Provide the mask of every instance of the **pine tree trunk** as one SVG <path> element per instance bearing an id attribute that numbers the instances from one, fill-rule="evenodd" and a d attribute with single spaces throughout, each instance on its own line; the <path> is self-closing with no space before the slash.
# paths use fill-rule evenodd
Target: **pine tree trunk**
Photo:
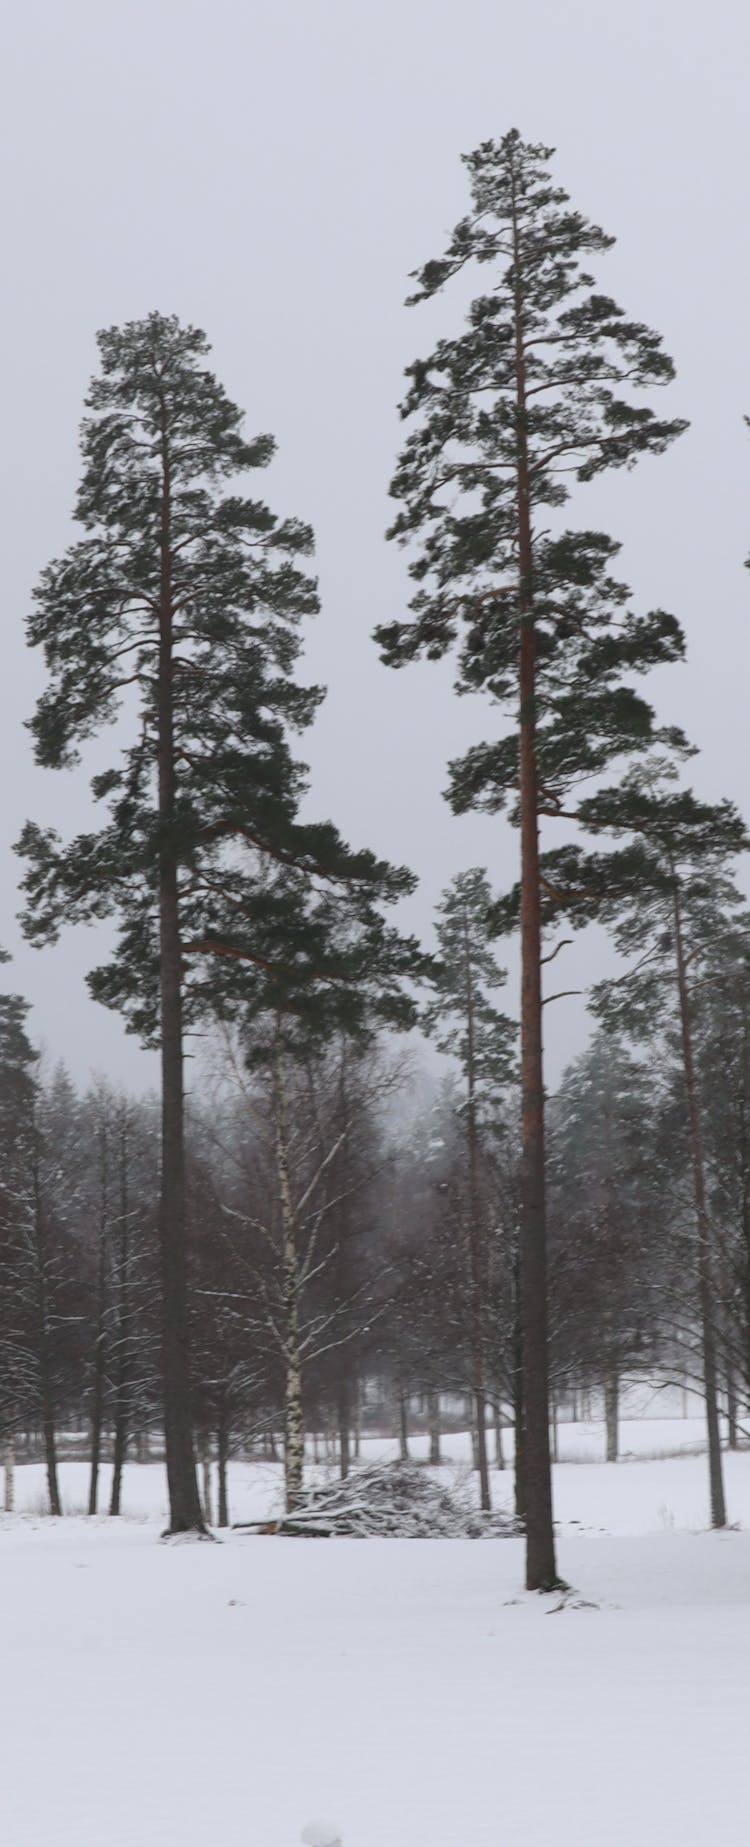
<path id="1" fill-rule="evenodd" d="M 557 1464 L 559 1460 L 558 1406 L 557 1395 L 553 1392 L 551 1396 L 551 1451 L 553 1463 Z"/>
<path id="2" fill-rule="evenodd" d="M 165 1451 L 170 1510 L 169 1534 L 204 1529 L 196 1475 L 191 1421 L 186 1248 L 186 1197 L 184 1127 L 182 957 L 179 916 L 178 871 L 173 839 L 176 793 L 174 743 L 174 696 L 170 458 L 165 403 L 162 395 L 161 580 L 159 618 L 158 728 L 158 804 L 162 843 L 159 864 L 160 995 L 162 1108 L 159 1221 L 162 1289 L 162 1354 Z"/>
<path id="3" fill-rule="evenodd" d="M 13 1430 L 9 1429 L 5 1436 L 3 1452 L 4 1474 L 4 1511 L 11 1514 L 14 1510 L 15 1492 L 15 1439 Z"/>
<path id="4" fill-rule="evenodd" d="M 286 1511 L 291 1512 L 298 1503 L 302 1494 L 304 1470 L 304 1427 L 302 1389 L 302 1368 L 299 1325 L 299 1299 L 300 1287 L 295 1218 L 292 1200 L 288 1161 L 285 1074 L 280 1022 L 277 1022 L 274 1068 L 274 1100 L 277 1170 L 281 1206 L 283 1245 L 285 1400 L 284 1447 L 285 1497 Z"/>
<path id="5" fill-rule="evenodd" d="M 441 1462 L 440 1395 L 432 1388 L 427 1396 L 429 1440 L 429 1460 L 431 1465 L 438 1466 Z"/>
<path id="6" fill-rule="evenodd" d="M 675 946 L 683 1056 L 683 1067 L 687 1100 L 698 1243 L 699 1293 L 702 1331 L 704 1385 L 708 1443 L 711 1519 L 713 1528 L 724 1528 L 726 1517 L 720 1435 L 710 1255 L 710 1237 L 706 1193 L 701 1119 L 693 1052 L 692 1032 L 679 891 L 675 882 L 674 899 Z"/>
<path id="7" fill-rule="evenodd" d="M 524 1494 L 526 1525 L 526 1587 L 531 1590 L 551 1589 L 558 1583 L 554 1543 L 549 1435 L 547 1296 L 541 962 L 542 953 L 538 823 L 539 804 L 536 747 L 536 643 L 532 597 L 533 561 L 526 421 L 527 417 L 520 247 L 514 201 L 513 220 L 514 245 L 517 485 L 520 627 L 519 665 L 521 888 L 520 917 L 521 955 L 521 1100 L 522 1122 L 521 1198 L 521 1293 L 523 1332 Z"/>
<path id="8" fill-rule="evenodd" d="M 606 1462 L 617 1462 L 619 1453 L 619 1381 L 616 1367 L 611 1367 L 605 1376 L 603 1389 L 604 1395 L 606 1442 Z"/>
<path id="9" fill-rule="evenodd" d="M 218 1509 L 218 1527 L 229 1527 L 228 1481 L 228 1430 L 226 1418 L 222 1413 L 217 1430 Z"/>

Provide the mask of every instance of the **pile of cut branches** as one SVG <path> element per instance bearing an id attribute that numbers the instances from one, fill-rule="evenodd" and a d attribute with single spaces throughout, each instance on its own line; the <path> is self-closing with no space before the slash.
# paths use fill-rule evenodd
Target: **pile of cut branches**
<path id="1" fill-rule="evenodd" d="M 457 1479 L 452 1489 L 438 1482 L 424 1469 L 406 1462 L 378 1463 L 356 1469 L 345 1479 L 309 1490 L 290 1513 L 267 1521 L 237 1524 L 237 1531 L 309 1538 L 348 1537 L 464 1538 L 507 1537 L 520 1531 L 517 1521 L 502 1512 L 483 1513 L 473 1505 L 469 1481 Z"/>

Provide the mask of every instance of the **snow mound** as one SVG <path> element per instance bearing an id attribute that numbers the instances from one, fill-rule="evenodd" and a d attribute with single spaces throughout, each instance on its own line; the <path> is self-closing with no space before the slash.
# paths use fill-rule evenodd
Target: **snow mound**
<path id="1" fill-rule="evenodd" d="M 519 1531 L 516 1521 L 501 1513 L 483 1513 L 475 1507 L 469 1479 L 457 1479 L 452 1489 L 435 1481 L 427 1471 L 412 1463 L 384 1462 L 356 1469 L 344 1480 L 308 1491 L 293 1511 L 278 1520 L 262 1524 L 262 1530 L 290 1536 L 327 1537 L 473 1538 L 509 1536 Z"/>
<path id="2" fill-rule="evenodd" d="M 305 1847 L 342 1847 L 341 1836 L 336 1824 L 319 1820 L 309 1822 L 302 1831 L 301 1839 Z"/>

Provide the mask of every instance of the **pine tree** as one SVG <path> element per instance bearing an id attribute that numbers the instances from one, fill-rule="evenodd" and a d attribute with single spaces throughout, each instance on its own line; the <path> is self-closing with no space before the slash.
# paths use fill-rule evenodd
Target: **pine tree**
<path id="1" fill-rule="evenodd" d="M 111 768 L 93 779 L 93 795 L 108 807 L 104 826 L 63 846 L 56 834 L 27 823 L 18 846 L 30 863 L 24 880 L 27 934 L 38 944 L 54 940 L 63 924 L 117 917 L 120 934 L 114 958 L 88 978 L 93 996 L 123 1012 L 129 1028 L 160 1048 L 162 1075 L 160 1231 L 162 1280 L 164 1422 L 172 1533 L 202 1527 L 191 1431 L 185 1234 L 184 1035 L 223 992 L 239 934 L 247 954 L 265 917 L 263 881 L 255 875 L 258 854 L 331 878 L 377 879 L 396 897 L 410 882 L 364 855 L 348 855 L 333 827 L 298 825 L 296 814 L 305 775 L 290 753 L 288 731 L 309 724 L 322 694 L 294 679 L 301 619 L 317 609 L 316 584 L 299 564 L 312 550 L 312 533 L 296 520 L 279 521 L 264 503 L 235 490 L 232 478 L 269 463 L 275 446 L 268 435 L 245 441 L 240 414 L 206 366 L 206 336 L 172 317 L 152 316 L 100 334 L 101 375 L 91 385 L 82 432 L 83 474 L 75 512 L 85 536 L 43 573 L 29 625 L 29 643 L 44 650 L 50 680 L 31 725 L 39 764 L 61 768 L 76 762 L 80 748 L 122 709 L 131 721 L 131 741 Z"/>
<path id="2" fill-rule="evenodd" d="M 490 917 L 492 893 L 484 871 L 476 868 L 455 877 L 438 907 L 437 934 L 439 961 L 434 997 L 425 1013 L 423 1022 L 441 1051 L 458 1059 L 465 1087 L 463 1103 L 468 1173 L 467 1209 L 470 1257 L 472 1313 L 472 1356 L 481 1504 L 486 1511 L 491 1506 L 486 1434 L 486 1288 L 482 1190 L 480 1180 L 480 1130 L 484 1112 L 498 1107 L 499 1095 L 514 1076 L 515 1024 L 492 1004 L 491 994 L 506 980 L 491 947 Z"/>
<path id="3" fill-rule="evenodd" d="M 414 549 L 412 621 L 385 624 L 376 632 L 385 660 L 396 666 L 421 655 L 437 659 L 459 643 L 459 686 L 483 690 L 513 719 L 508 735 L 471 751 L 452 768 L 450 799 L 456 812 L 473 807 L 496 813 L 509 804 L 521 838 L 522 1281 L 527 1471 L 527 1585 L 537 1589 L 555 1583 L 548 1426 L 539 818 L 566 816 L 578 779 L 597 774 L 620 752 L 641 747 L 652 731 L 652 712 L 622 676 L 680 656 L 683 641 L 676 621 L 662 611 L 640 618 L 628 608 L 628 592 L 610 574 L 617 547 L 604 533 L 554 530 L 550 519 L 568 498 L 571 481 L 587 482 L 608 468 L 632 465 L 641 454 L 661 454 L 685 424 L 660 418 L 632 397 L 633 390 L 669 383 L 674 371 L 658 337 L 597 290 L 587 265 L 613 242 L 577 212 L 549 174 L 549 148 L 527 144 L 514 131 L 467 156 L 472 208 L 456 227 L 444 256 L 423 265 L 411 302 L 424 301 L 475 265 L 491 273 L 487 288 L 471 304 L 465 331 L 412 364 L 402 414 L 416 420 L 390 489 L 401 505 L 390 535 Z"/>

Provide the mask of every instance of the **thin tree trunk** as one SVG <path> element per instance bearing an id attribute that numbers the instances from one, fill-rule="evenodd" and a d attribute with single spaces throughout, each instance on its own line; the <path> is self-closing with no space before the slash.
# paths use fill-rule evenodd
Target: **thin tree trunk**
<path id="1" fill-rule="evenodd" d="M 739 1444 L 738 1415 L 738 1400 L 733 1369 L 730 1364 L 726 1369 L 726 1388 L 728 1431 L 728 1446 L 731 1451 L 737 1451 Z"/>
<path id="2" fill-rule="evenodd" d="M 408 1461 L 410 1457 L 408 1442 L 408 1429 L 407 1396 L 404 1390 L 400 1389 L 398 1395 L 397 1411 L 398 1415 L 399 1454 L 400 1461 Z"/>
<path id="3" fill-rule="evenodd" d="M 603 1389 L 604 1397 L 606 1440 L 606 1462 L 617 1462 L 619 1453 L 619 1380 L 616 1366 L 611 1366 L 605 1376 Z"/>
<path id="4" fill-rule="evenodd" d="M 284 1446 L 285 1496 L 287 1513 L 294 1509 L 302 1495 L 304 1468 L 304 1427 L 302 1393 L 302 1369 L 299 1324 L 299 1299 L 300 1287 L 295 1218 L 289 1174 L 287 1140 L 285 1070 L 280 1021 L 277 1021 L 274 1063 L 274 1102 L 277 1168 L 281 1206 L 283 1243 L 285 1399 Z"/>
<path id="5" fill-rule="evenodd" d="M 105 1369 L 104 1356 L 104 1330 L 100 1329 L 97 1335 L 90 1440 L 90 1479 L 88 1505 L 89 1516 L 97 1513 L 99 1469 L 100 1465 Z"/>
<path id="6" fill-rule="evenodd" d="M 15 1438 L 12 1428 L 7 1431 L 4 1442 L 3 1456 L 4 1470 L 4 1509 L 6 1513 L 14 1512 L 15 1492 Z"/>
<path id="7" fill-rule="evenodd" d="M 54 1516 L 61 1516 L 62 1508 L 59 1487 L 56 1445 L 55 1414 L 48 1365 L 45 1357 L 41 1369 L 41 1385 L 43 1434 L 50 1514 Z"/>
<path id="8" fill-rule="evenodd" d="M 349 1475 L 351 1463 L 351 1413 L 349 1383 L 346 1374 L 342 1374 L 338 1395 L 339 1459 L 340 1478 L 345 1480 Z"/>
<path id="9" fill-rule="evenodd" d="M 34 1189 L 34 1219 L 33 1223 L 38 1356 L 41 1409 L 50 1512 L 54 1516 L 60 1516 L 62 1512 L 58 1478 L 55 1425 L 55 1404 L 49 1343 L 48 1303 L 47 1297 L 45 1217 L 42 1198 L 38 1161 L 35 1156 L 33 1177 Z"/>
<path id="10" fill-rule="evenodd" d="M 121 1509 L 122 1480 L 127 1444 L 129 1417 L 130 1348 L 130 1233 L 127 1120 L 124 1114 L 120 1126 L 119 1168 L 120 1172 L 119 1229 L 117 1256 L 117 1345 L 115 1361 L 115 1391 L 113 1469 L 109 1510 L 111 1516 L 119 1516 Z"/>
<path id="11" fill-rule="evenodd" d="M 118 1390 L 116 1398 L 113 1449 L 113 1469 L 109 1508 L 109 1516 L 118 1516 L 121 1510 L 122 1488 L 122 1481 L 127 1439 L 127 1429 L 126 1412 Z"/>
<path id="12" fill-rule="evenodd" d="M 503 1443 L 502 1411 L 499 1399 L 493 1406 L 494 1418 L 495 1460 L 495 1467 L 502 1471 L 505 1467 L 505 1461 Z"/>
<path id="13" fill-rule="evenodd" d="M 515 1305 L 513 1332 L 513 1382 L 514 1446 L 514 1483 L 515 1511 L 517 1519 L 525 1522 L 526 1510 L 525 1477 L 524 1390 L 523 1345 L 523 1332 L 521 1320 L 519 1275 L 520 1252 L 514 1261 Z"/>
<path id="14" fill-rule="evenodd" d="M 554 1391 L 551 1395 L 550 1405 L 551 1415 L 551 1451 L 553 1463 L 557 1464 L 559 1460 L 558 1414 L 558 1406 L 557 1395 Z"/>
<path id="15" fill-rule="evenodd" d="M 521 1294 L 523 1327 L 524 1491 L 526 1522 L 526 1585 L 529 1590 L 553 1589 L 558 1583 L 554 1545 L 549 1434 L 547 1293 L 541 963 L 542 954 L 538 822 L 538 782 L 536 748 L 536 644 L 533 605 L 533 558 L 526 422 L 527 417 L 520 247 L 514 196 L 513 215 L 514 250 L 517 483 L 520 627 L 519 679 L 521 882 L 520 924 L 521 946 L 521 1099 L 522 1121 L 521 1205 Z"/>
<path id="16" fill-rule="evenodd" d="M 218 1483 L 218 1527 L 229 1527 L 228 1479 L 228 1452 L 229 1446 L 227 1421 L 223 1410 L 217 1427 L 217 1461 Z"/>
<path id="17" fill-rule="evenodd" d="M 685 1084 L 687 1099 L 696 1218 L 698 1237 L 699 1293 L 702 1330 L 704 1383 L 708 1446 L 711 1513 L 711 1524 L 715 1529 L 726 1526 L 726 1517 L 720 1437 L 708 1217 L 706 1198 L 702 1129 L 693 1051 L 691 1022 L 679 890 L 675 882 L 674 897 L 675 944 Z"/>
<path id="18" fill-rule="evenodd" d="M 213 1518 L 210 1439 L 207 1432 L 202 1432 L 200 1442 L 201 1493 L 203 1516 L 206 1526 L 211 1527 L 214 1523 Z"/>
<path id="19" fill-rule="evenodd" d="M 94 1357 L 94 1372 L 91 1417 L 90 1450 L 90 1480 L 88 1506 L 88 1513 L 91 1517 L 97 1513 L 99 1475 L 104 1398 L 106 1347 L 107 1238 L 108 1234 L 108 1145 L 107 1124 L 104 1120 L 100 1126 L 100 1209 L 97 1290 L 97 1326 Z"/>
<path id="20" fill-rule="evenodd" d="M 161 571 L 159 613 L 158 726 L 158 807 L 161 838 L 159 869 L 160 989 L 162 1110 L 159 1222 L 162 1288 L 162 1353 L 166 1466 L 170 1506 L 169 1533 L 204 1530 L 195 1466 L 191 1417 L 187 1291 L 184 1114 L 182 954 L 179 914 L 178 871 L 173 835 L 176 795 L 174 736 L 173 625 L 171 531 L 171 472 L 165 400 L 161 393 Z"/>
<path id="21" fill-rule="evenodd" d="M 484 1374 L 484 1330 L 481 1202 L 478 1166 L 478 1144 L 475 1087 L 475 1051 L 474 992 L 468 935 L 468 920 L 464 912 L 463 926 L 465 965 L 467 1040 L 467 1129 L 469 1196 L 469 1231 L 471 1274 L 472 1324 L 472 1357 L 474 1392 L 474 1420 L 477 1436 L 477 1454 L 480 1483 L 480 1506 L 485 1511 L 491 1510 L 491 1501 L 486 1434 L 486 1404 Z"/>
<path id="22" fill-rule="evenodd" d="M 429 1460 L 431 1465 L 436 1466 L 441 1463 L 440 1397 L 437 1391 L 430 1389 L 427 1395 L 428 1427 L 429 1433 Z"/>

